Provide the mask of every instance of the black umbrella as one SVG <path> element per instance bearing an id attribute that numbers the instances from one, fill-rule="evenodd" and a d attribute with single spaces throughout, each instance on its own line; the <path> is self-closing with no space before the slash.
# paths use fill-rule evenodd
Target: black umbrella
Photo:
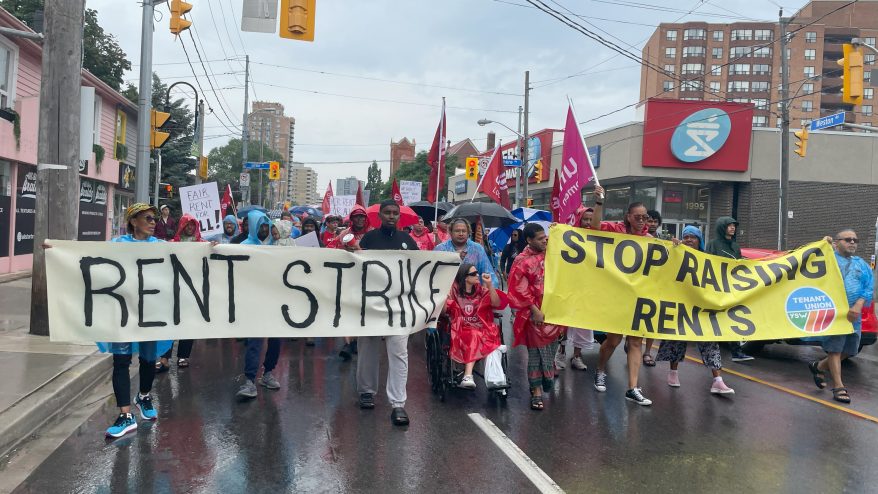
<path id="1" fill-rule="evenodd" d="M 246 206 L 238 209 L 237 214 L 238 218 L 242 219 L 246 218 L 250 211 L 260 211 L 267 214 L 268 213 L 267 209 L 260 206 L 254 205 Z"/>
<path id="2" fill-rule="evenodd" d="M 435 214 L 434 204 L 427 201 L 419 201 L 408 205 L 412 210 L 427 222 L 433 222 Z M 441 217 L 454 208 L 454 204 L 447 202 L 438 202 L 438 216 Z"/>
<path id="3" fill-rule="evenodd" d="M 489 228 L 505 227 L 520 222 L 521 220 L 512 215 L 508 210 L 493 202 L 468 202 L 457 206 L 446 214 L 444 221 L 448 222 L 452 219 L 457 218 L 464 218 L 473 223 L 481 216 L 484 227 Z"/>

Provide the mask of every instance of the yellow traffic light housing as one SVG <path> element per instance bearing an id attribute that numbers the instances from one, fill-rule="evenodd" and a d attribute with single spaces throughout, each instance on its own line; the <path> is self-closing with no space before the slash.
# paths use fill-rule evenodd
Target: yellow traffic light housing
<path id="1" fill-rule="evenodd" d="M 864 56 L 862 47 L 846 43 L 843 47 L 844 58 L 836 62 L 843 67 L 843 89 L 842 98 L 844 103 L 856 105 L 861 105 L 864 91 Z"/>
<path id="2" fill-rule="evenodd" d="M 534 166 L 536 183 L 538 183 L 542 182 L 543 173 L 543 165 L 541 159 L 538 159 Z"/>
<path id="3" fill-rule="evenodd" d="M 173 198 L 174 194 L 174 190 L 172 185 L 170 184 L 166 184 L 165 189 L 167 198 Z"/>
<path id="4" fill-rule="evenodd" d="M 208 179 L 208 172 L 209 168 L 208 157 L 201 156 L 199 160 L 199 166 L 198 175 L 203 179 Z"/>
<path id="5" fill-rule="evenodd" d="M 533 199 L 534 198 L 527 198 L 526 201 L 526 206 L 530 208 L 531 207 L 532 207 L 534 202 Z"/>
<path id="6" fill-rule="evenodd" d="M 471 156 L 466 158 L 465 165 L 466 163 L 466 176 L 465 174 L 467 180 L 478 180 L 479 165 L 479 161 L 478 157 Z"/>
<path id="7" fill-rule="evenodd" d="M 805 126 L 800 130 L 793 133 L 797 138 L 795 153 L 802 157 L 806 157 L 807 147 L 807 143 L 809 135 L 808 130 Z"/>
<path id="8" fill-rule="evenodd" d="M 314 41 L 316 0 L 281 0 L 279 35 L 284 38 L 293 39 L 303 41 Z"/>
<path id="9" fill-rule="evenodd" d="M 270 161 L 269 164 L 269 180 L 280 180 L 280 163 L 276 161 Z"/>
<path id="10" fill-rule="evenodd" d="M 182 18 L 183 15 L 187 13 L 193 8 L 192 4 L 179 0 L 171 0 L 170 7 L 171 12 L 170 27 L 171 33 L 178 35 L 183 31 L 187 29 L 191 26 L 192 22 Z"/>
<path id="11" fill-rule="evenodd" d="M 170 133 L 159 130 L 164 126 L 169 119 L 170 113 L 157 111 L 154 108 L 151 112 L 151 130 L 150 149 L 159 149 L 165 144 L 169 137 Z"/>

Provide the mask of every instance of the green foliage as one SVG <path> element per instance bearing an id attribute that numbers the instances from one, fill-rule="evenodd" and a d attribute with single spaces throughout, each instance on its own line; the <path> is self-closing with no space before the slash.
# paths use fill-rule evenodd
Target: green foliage
<path id="1" fill-rule="evenodd" d="M 370 198 L 370 205 L 381 202 L 385 198 L 384 191 L 385 185 L 381 178 L 381 171 L 376 161 L 373 161 L 368 170 L 367 181 L 365 189 L 371 191 Z"/>
<path id="2" fill-rule="evenodd" d="M 429 181 L 429 174 L 430 168 L 427 162 L 427 151 L 421 151 L 416 156 L 414 162 L 402 162 L 399 167 L 396 174 L 388 179 L 382 190 L 383 197 L 390 197 L 392 184 L 394 178 L 398 181 L 416 181 L 422 183 L 422 200 L 427 200 L 427 189 Z M 445 178 L 444 185 L 440 194 L 440 200 L 444 200 L 446 196 L 448 179 L 453 176 L 461 166 L 457 156 L 448 156 L 445 165 Z"/>
<path id="3" fill-rule="evenodd" d="M 231 139 L 226 145 L 212 149 L 208 154 L 209 164 L 209 180 L 218 182 L 220 190 L 224 189 L 227 184 L 231 185 L 236 198 L 241 198 L 238 194 L 239 188 L 239 174 L 243 171 L 242 164 L 242 139 Z M 260 162 L 260 150 L 262 146 L 260 141 L 249 140 L 247 161 Z M 258 197 L 259 171 L 252 171 L 250 184 L 251 190 L 251 199 L 254 203 Z M 273 150 L 268 145 L 262 151 L 263 161 L 283 161 L 281 155 Z M 263 197 L 267 197 L 269 182 L 266 172 L 263 181 Z"/>
<path id="4" fill-rule="evenodd" d="M 101 145 L 97 144 L 93 144 L 93 151 L 95 155 L 96 167 L 97 172 L 100 172 L 102 163 L 104 159 L 105 155 L 105 149 Z"/>

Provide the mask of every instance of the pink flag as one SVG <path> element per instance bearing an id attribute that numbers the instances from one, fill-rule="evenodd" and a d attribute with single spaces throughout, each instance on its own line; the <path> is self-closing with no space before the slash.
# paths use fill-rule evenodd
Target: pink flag
<path id="1" fill-rule="evenodd" d="M 575 212 L 582 203 L 581 190 L 592 181 L 598 184 L 597 177 L 590 159 L 584 139 L 581 134 L 571 104 L 568 108 L 563 144 L 562 159 L 560 168 L 559 215 L 558 221 L 563 223 L 572 224 L 574 220 Z"/>

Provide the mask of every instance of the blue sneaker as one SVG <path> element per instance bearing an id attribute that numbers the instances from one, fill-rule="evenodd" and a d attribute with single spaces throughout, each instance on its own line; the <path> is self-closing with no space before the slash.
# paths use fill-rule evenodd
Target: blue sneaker
<path id="1" fill-rule="evenodd" d="M 109 437 L 117 438 L 121 437 L 129 432 L 137 430 L 137 424 L 134 416 L 130 413 L 121 413 L 112 426 L 109 427 L 106 431 L 106 436 Z"/>
<path id="2" fill-rule="evenodd" d="M 157 420 L 157 412 L 152 403 L 151 397 L 148 395 L 141 398 L 139 394 L 135 400 L 135 402 L 140 412 L 141 417 L 145 420 Z"/>

